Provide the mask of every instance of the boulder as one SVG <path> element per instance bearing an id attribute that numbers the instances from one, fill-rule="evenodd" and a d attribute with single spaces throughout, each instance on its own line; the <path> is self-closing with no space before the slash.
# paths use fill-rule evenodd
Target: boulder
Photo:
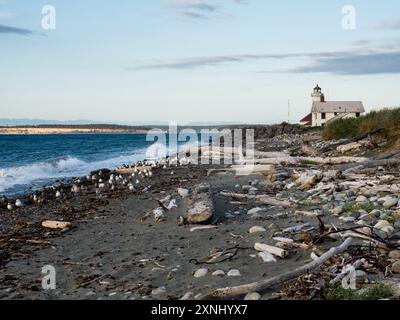
<path id="1" fill-rule="evenodd" d="M 211 220 L 214 215 L 214 211 L 213 204 L 210 193 L 205 193 L 198 196 L 191 201 L 189 205 L 189 209 L 187 213 L 187 222 L 190 224 L 200 224 L 205 223 Z"/>

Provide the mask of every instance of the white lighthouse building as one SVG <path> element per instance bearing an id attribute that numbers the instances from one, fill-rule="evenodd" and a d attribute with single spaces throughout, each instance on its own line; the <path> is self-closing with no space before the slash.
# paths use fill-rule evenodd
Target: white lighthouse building
<path id="1" fill-rule="evenodd" d="M 317 127 L 325 126 L 327 124 L 338 119 L 360 117 L 365 111 L 362 101 L 325 101 L 325 97 L 321 89 L 318 84 L 313 90 L 311 96 L 313 100 L 311 111 L 306 117 L 300 120 L 300 124 L 308 126 Z"/>

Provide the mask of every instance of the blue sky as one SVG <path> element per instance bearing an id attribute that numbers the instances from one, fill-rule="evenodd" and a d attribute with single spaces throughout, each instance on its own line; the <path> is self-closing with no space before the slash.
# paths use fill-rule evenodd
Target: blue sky
<path id="1" fill-rule="evenodd" d="M 290 121 L 296 122 L 309 111 L 311 102 L 310 92 L 317 82 L 322 87 L 328 100 L 363 100 L 367 110 L 399 105 L 400 55 L 400 2 L 396 0 L 321 1 L 311 0 L 296 1 L 240 0 L 49 0 L 0 0 L 0 118 L 38 118 L 63 120 L 86 119 L 108 122 L 144 122 L 177 121 L 181 123 L 200 122 L 221 122 L 275 123 L 288 119 L 287 103 L 291 101 Z M 47 4 L 53 5 L 56 10 L 56 30 L 42 30 L 42 7 Z M 342 26 L 342 7 L 351 4 L 356 10 L 356 30 L 345 30 Z"/>

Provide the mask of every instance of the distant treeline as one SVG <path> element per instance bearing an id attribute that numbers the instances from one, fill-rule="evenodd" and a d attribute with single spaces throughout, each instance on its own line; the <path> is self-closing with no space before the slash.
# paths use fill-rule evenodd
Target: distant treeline
<path id="1" fill-rule="evenodd" d="M 86 129 L 97 130 L 95 129 L 102 130 L 148 130 L 152 128 L 149 126 L 129 126 L 125 125 L 103 124 L 98 124 L 66 125 L 58 124 L 50 125 L 29 125 L 7 126 L 0 126 L 0 128 L 12 128 L 25 129 L 29 128 L 48 129 Z"/>

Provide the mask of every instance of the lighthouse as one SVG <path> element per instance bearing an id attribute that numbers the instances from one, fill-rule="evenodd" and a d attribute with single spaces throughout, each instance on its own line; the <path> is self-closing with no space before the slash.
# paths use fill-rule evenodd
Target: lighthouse
<path id="1" fill-rule="evenodd" d="M 325 100 L 324 94 L 322 93 L 322 89 L 320 88 L 318 84 L 317 85 L 313 90 L 313 94 L 312 92 L 311 96 L 315 102 L 324 102 Z"/>
<path id="2" fill-rule="evenodd" d="M 339 119 L 353 118 L 357 118 L 361 116 L 365 111 L 362 101 L 326 101 L 321 89 L 318 84 L 313 90 L 311 96 L 313 101 L 311 111 L 307 116 L 300 120 L 300 124 L 306 126 L 318 127 L 322 127 L 330 123 Z"/>

